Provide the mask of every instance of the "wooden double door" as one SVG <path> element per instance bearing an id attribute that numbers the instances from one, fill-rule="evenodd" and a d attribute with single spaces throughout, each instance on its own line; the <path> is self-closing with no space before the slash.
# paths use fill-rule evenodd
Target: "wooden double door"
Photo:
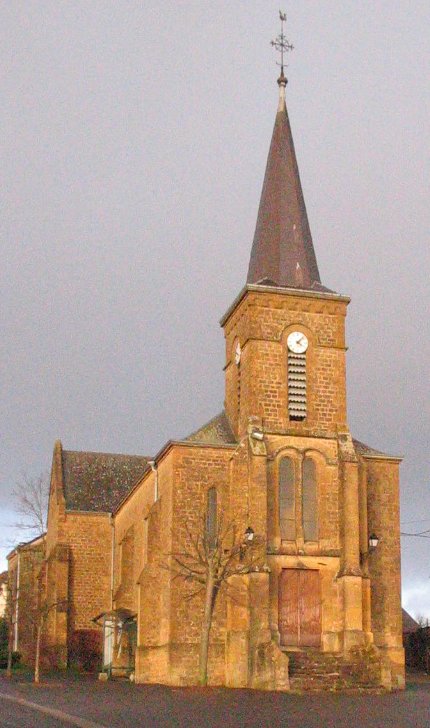
<path id="1" fill-rule="evenodd" d="M 304 569 L 283 569 L 280 574 L 279 583 L 278 607 L 280 640 L 282 646 L 312 647 L 319 648 L 321 643 L 321 611 L 320 578 L 318 570 Z"/>

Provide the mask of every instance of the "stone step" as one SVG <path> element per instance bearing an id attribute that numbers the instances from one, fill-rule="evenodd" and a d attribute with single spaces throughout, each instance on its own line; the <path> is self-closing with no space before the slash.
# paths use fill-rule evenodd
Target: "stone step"
<path id="1" fill-rule="evenodd" d="M 339 673 L 344 661 L 339 656 L 328 653 L 310 653 L 298 653 L 294 652 L 288 654 L 290 662 L 290 674 L 328 673 Z"/>
<path id="2" fill-rule="evenodd" d="M 289 664 L 290 686 L 292 690 L 307 691 L 316 691 L 327 690 L 334 691 L 355 688 L 363 689 L 376 688 L 375 677 L 366 674 L 366 670 L 361 670 L 357 674 L 357 665 L 344 660 L 343 656 L 338 654 L 317 652 L 313 650 L 287 653 L 289 658 Z"/>

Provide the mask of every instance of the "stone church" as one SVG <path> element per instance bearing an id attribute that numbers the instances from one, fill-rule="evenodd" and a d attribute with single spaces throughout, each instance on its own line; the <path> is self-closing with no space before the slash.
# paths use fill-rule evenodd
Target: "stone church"
<path id="1" fill-rule="evenodd" d="M 303 194 L 285 100 L 286 80 L 283 70 L 279 79 L 279 99 L 245 285 L 223 315 L 220 323 L 225 335 L 225 401 L 223 411 L 183 441 L 168 441 L 154 457 L 66 451 L 58 441 L 54 450 L 47 536 L 46 599 L 64 606 L 50 612 L 44 648 L 65 665 L 81 646 L 94 639 L 103 655 L 103 669 L 112 675 L 125 669 L 136 681 L 188 686 L 197 682 L 203 599 L 188 599 L 190 586 L 161 565 L 175 549 L 180 534 L 200 529 L 201 516 L 211 505 L 214 519 L 222 512 L 244 534 L 249 528 L 264 544 L 264 567 L 239 577 L 239 600 L 223 589 L 216 604 L 210 637 L 209 684 L 281 690 L 292 688 L 371 686 L 404 687 L 404 661 L 400 591 L 399 501 L 399 457 L 385 454 L 354 439 L 346 423 L 345 320 L 349 298 L 330 290 L 321 282 Z"/>

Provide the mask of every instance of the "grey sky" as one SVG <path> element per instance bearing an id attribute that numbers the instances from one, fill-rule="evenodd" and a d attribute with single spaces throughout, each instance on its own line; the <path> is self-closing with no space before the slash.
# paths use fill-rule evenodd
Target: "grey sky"
<path id="1" fill-rule="evenodd" d="M 2 203 L 1 340 L 2 396 L 0 493 L 4 524 L 10 516 L 10 489 L 23 469 L 32 475 L 49 468 L 54 439 L 60 437 L 65 448 L 152 454 L 168 439 L 185 435 L 222 409 L 224 351 L 218 321 L 245 281 L 264 169 L 277 103 L 275 57 L 268 41 L 278 32 L 278 2 L 171 1 L 25 1 L 1 4 L 1 191 Z M 430 140 L 430 5 L 427 0 L 297 0 L 288 2 L 287 36 L 296 48 L 289 58 L 287 100 L 312 232 L 323 283 L 352 297 L 347 323 L 348 343 L 349 423 L 354 436 L 389 452 L 406 454 L 402 470 L 403 530 L 430 528 L 429 427 L 429 315 Z M 424 539 L 403 539 L 403 574 L 406 606 L 430 616 L 429 542 Z"/>

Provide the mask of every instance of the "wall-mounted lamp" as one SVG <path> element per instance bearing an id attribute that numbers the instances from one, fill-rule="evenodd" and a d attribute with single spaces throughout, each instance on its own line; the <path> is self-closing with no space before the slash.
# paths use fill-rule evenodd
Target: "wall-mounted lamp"
<path id="1" fill-rule="evenodd" d="M 252 527 L 248 526 L 244 533 L 243 541 L 240 546 L 239 553 L 239 557 L 240 561 L 242 561 L 246 552 L 247 547 L 251 546 L 254 540 L 255 533 Z"/>
<path id="2" fill-rule="evenodd" d="M 360 555 L 360 561 L 362 565 L 367 565 L 369 555 L 376 549 L 378 545 L 380 540 L 378 536 L 373 532 L 368 539 L 368 550 Z"/>
<path id="3" fill-rule="evenodd" d="M 379 543 L 379 537 L 373 533 L 369 536 L 368 542 L 369 552 L 370 552 L 377 548 L 377 547 Z"/>
<path id="4" fill-rule="evenodd" d="M 258 430 L 252 430 L 251 435 L 252 438 L 259 441 L 263 441 L 264 439 L 264 433 Z"/>
<path id="5" fill-rule="evenodd" d="M 245 532 L 244 537 L 244 542 L 249 545 L 253 542 L 255 534 L 254 530 L 249 526 L 248 526 Z"/>

